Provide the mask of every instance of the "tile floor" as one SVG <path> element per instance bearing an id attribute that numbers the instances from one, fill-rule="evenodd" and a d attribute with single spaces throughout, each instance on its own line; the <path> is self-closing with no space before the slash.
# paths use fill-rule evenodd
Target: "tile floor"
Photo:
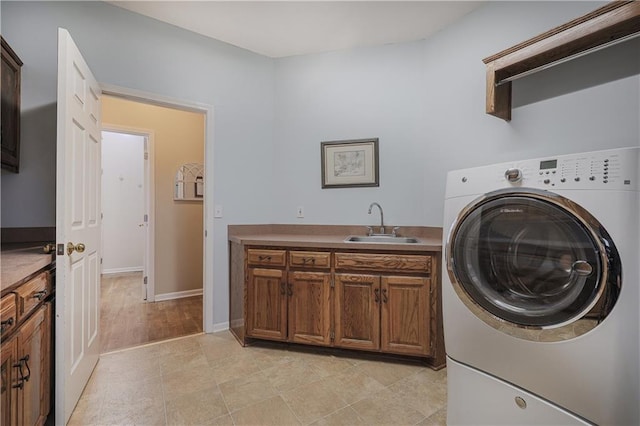
<path id="1" fill-rule="evenodd" d="M 202 334 L 102 355 L 100 360 L 70 420 L 70 425 L 278 425 L 446 425 L 446 370 L 435 371 L 416 363 L 375 359 L 367 355 L 349 354 L 305 347 L 276 345 L 266 342 L 242 348 L 228 331 L 209 335 Z"/>

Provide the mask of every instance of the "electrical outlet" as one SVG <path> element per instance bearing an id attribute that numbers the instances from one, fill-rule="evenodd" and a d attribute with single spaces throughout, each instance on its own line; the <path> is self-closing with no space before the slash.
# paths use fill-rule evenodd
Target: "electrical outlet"
<path id="1" fill-rule="evenodd" d="M 304 218 L 304 210 L 303 206 L 298 206 L 297 209 L 297 218 Z"/>
<path id="2" fill-rule="evenodd" d="M 222 218 L 223 216 L 223 209 L 221 205 L 216 205 L 214 209 L 214 218 Z"/>

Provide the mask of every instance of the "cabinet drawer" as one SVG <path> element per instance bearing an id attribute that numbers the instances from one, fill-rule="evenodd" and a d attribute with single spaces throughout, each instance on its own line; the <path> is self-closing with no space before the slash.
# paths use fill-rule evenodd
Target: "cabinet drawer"
<path id="1" fill-rule="evenodd" d="M 376 270 L 383 271 L 402 271 L 420 273 L 431 273 L 431 257 L 424 255 L 407 255 L 385 254 L 353 253 L 336 253 L 335 256 L 336 269 L 351 270 L 363 270 L 372 271 Z"/>
<path id="2" fill-rule="evenodd" d="M 0 333 L 4 335 L 14 329 L 17 323 L 17 313 L 16 298 L 15 294 L 11 293 L 6 295 L 0 299 L 0 314 L 1 326 Z"/>
<path id="3" fill-rule="evenodd" d="M 284 267 L 286 263 L 286 250 L 248 249 L 248 254 L 247 256 L 249 265 L 265 265 L 280 266 Z"/>
<path id="4" fill-rule="evenodd" d="M 292 251 L 289 254 L 290 267 L 306 268 L 329 269 L 331 265 L 331 253 L 327 252 Z"/>
<path id="5" fill-rule="evenodd" d="M 49 272 L 43 272 L 33 279 L 17 288 L 15 291 L 17 297 L 18 309 L 18 316 L 20 319 L 30 314 L 51 291 L 50 284 L 50 276 Z"/>

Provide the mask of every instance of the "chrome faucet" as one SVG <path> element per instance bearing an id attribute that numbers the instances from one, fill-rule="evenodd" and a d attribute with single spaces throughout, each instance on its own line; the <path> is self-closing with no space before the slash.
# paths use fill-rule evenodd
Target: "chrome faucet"
<path id="1" fill-rule="evenodd" d="M 377 206 L 380 212 L 380 216 L 381 220 L 380 225 L 380 234 L 384 234 L 385 233 L 384 222 L 383 210 L 381 206 L 376 202 L 372 202 L 374 203 L 371 203 L 368 210 L 368 214 L 372 214 L 372 207 Z M 369 230 L 369 234 L 371 235 L 373 233 L 371 227 Z"/>

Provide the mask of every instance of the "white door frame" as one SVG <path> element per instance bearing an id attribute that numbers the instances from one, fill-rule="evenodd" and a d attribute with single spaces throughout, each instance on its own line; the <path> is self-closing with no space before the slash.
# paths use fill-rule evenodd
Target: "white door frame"
<path id="1" fill-rule="evenodd" d="M 155 302 L 155 189 L 154 160 L 155 151 L 154 150 L 154 131 L 150 129 L 106 123 L 103 120 L 101 128 L 103 132 L 107 132 L 127 134 L 145 137 L 145 143 L 144 150 L 145 154 L 144 167 L 144 213 L 147 217 L 145 229 L 145 237 L 143 271 L 143 277 L 147 277 L 147 284 L 142 284 L 141 292 L 143 299 L 149 302 Z"/>
<path id="2" fill-rule="evenodd" d="M 205 189 L 204 204 L 203 269 L 203 327 L 205 334 L 214 332 L 213 314 L 214 286 L 213 262 L 214 250 L 214 228 L 213 217 L 214 195 L 213 191 L 214 183 L 213 173 L 214 167 L 214 109 L 212 105 L 185 100 L 173 98 L 133 89 L 101 83 L 102 94 L 139 102 L 205 114 Z"/>

